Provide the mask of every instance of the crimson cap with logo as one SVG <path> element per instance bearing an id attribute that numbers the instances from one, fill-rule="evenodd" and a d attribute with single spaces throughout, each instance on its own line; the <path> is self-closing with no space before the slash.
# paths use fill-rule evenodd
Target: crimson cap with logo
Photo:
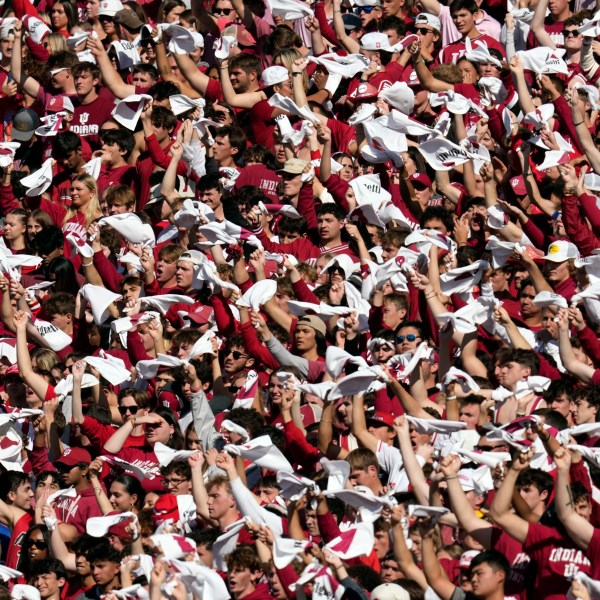
<path id="1" fill-rule="evenodd" d="M 92 460 L 90 453 L 86 450 L 82 448 L 67 448 L 56 462 L 70 467 L 73 467 L 81 463 L 85 463 L 89 464 Z"/>
<path id="2" fill-rule="evenodd" d="M 432 188 L 432 183 L 430 177 L 425 173 L 421 173 L 415 172 L 410 176 L 410 180 L 413 184 L 417 183 L 421 184 L 427 188 Z"/>
<path id="3" fill-rule="evenodd" d="M 521 196 L 527 195 L 527 190 L 523 176 L 520 175 L 515 177 L 511 178 L 510 183 L 513 190 L 516 195 Z"/>
<path id="4" fill-rule="evenodd" d="M 71 113 L 74 113 L 74 107 L 72 102 L 70 98 L 63 95 L 57 96 L 48 96 L 46 100 L 45 107 L 45 112 L 55 112 L 53 113 L 64 111 Z"/>
<path id="5" fill-rule="evenodd" d="M 174 494 L 167 493 L 159 497 L 153 508 L 152 518 L 153 522 L 157 525 L 164 521 L 171 520 L 176 523 L 180 519 L 177 498 Z"/>
<path id="6" fill-rule="evenodd" d="M 187 317 L 195 323 L 200 325 L 209 323 L 211 317 L 213 313 L 213 309 L 211 307 L 202 305 L 201 303 L 196 305 L 192 305 L 193 309 L 188 313 Z"/>

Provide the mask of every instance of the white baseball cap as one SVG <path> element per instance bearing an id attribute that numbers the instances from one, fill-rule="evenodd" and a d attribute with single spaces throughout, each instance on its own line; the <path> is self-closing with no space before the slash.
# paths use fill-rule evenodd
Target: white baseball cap
<path id="1" fill-rule="evenodd" d="M 579 259 L 579 252 L 576 246 L 571 242 L 564 240 L 559 240 L 552 243 L 548 248 L 547 254 L 543 258 L 546 260 L 553 262 L 563 262 L 570 259 Z"/>
<path id="2" fill-rule="evenodd" d="M 360 45 L 362 49 L 374 51 L 390 51 L 390 46 L 388 37 L 386 34 L 379 32 L 372 32 L 364 35 L 360 40 Z"/>
<path id="3" fill-rule="evenodd" d="M 100 8 L 98 12 L 98 16 L 105 16 L 114 17 L 116 14 L 118 12 L 124 8 L 120 0 L 101 0 L 100 4 Z"/>
<path id="4" fill-rule="evenodd" d="M 410 598 L 409 592 L 399 585 L 394 583 L 384 583 L 373 589 L 370 596 L 371 600 L 409 600 Z"/>
<path id="5" fill-rule="evenodd" d="M 284 67 L 279 65 L 275 65 L 267 68 L 263 71 L 261 78 L 261 84 L 263 87 L 267 87 L 281 83 L 289 79 L 290 77 L 289 71 Z"/>
<path id="6" fill-rule="evenodd" d="M 428 13 L 419 13 L 415 19 L 415 26 L 423 25 L 427 25 L 439 32 L 441 31 L 441 24 L 440 19 L 436 16 L 432 14 Z"/>

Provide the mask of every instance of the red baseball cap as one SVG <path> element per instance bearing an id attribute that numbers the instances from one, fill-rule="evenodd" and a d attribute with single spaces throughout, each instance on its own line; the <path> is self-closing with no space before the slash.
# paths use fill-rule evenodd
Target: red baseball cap
<path id="1" fill-rule="evenodd" d="M 175 522 L 179 521 L 179 513 L 177 499 L 173 494 L 164 494 L 158 498 L 153 508 L 152 520 L 157 525 L 164 521 L 171 520 Z"/>
<path id="2" fill-rule="evenodd" d="M 366 417 L 367 423 L 376 424 L 380 427 L 385 425 L 390 428 L 393 428 L 394 418 L 390 413 L 377 412 L 372 415 Z"/>
<path id="3" fill-rule="evenodd" d="M 527 189 L 525 185 L 524 178 L 521 174 L 510 179 L 510 183 L 513 190 L 515 194 L 519 196 L 523 195 L 527 195 Z"/>
<path id="4" fill-rule="evenodd" d="M 410 177 L 411 183 L 420 183 L 428 188 L 432 188 L 432 183 L 430 177 L 426 173 L 422 173 L 414 172 Z"/>
<path id="5" fill-rule="evenodd" d="M 56 462 L 68 466 L 73 467 L 81 463 L 85 463 L 89 464 L 92 460 L 90 453 L 86 450 L 82 448 L 73 447 L 75 448 L 66 448 L 61 456 Z"/>
<path id="6" fill-rule="evenodd" d="M 211 307 L 203 305 L 198 303 L 190 306 L 191 310 L 189 312 L 187 316 L 193 322 L 200 325 L 205 324 L 210 322 L 210 319 L 213 313 L 213 309 Z"/>

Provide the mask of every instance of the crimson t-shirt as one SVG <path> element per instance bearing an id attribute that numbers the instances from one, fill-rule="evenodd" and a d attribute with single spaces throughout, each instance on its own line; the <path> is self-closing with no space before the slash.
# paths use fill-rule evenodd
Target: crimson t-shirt
<path id="1" fill-rule="evenodd" d="M 449 44 L 440 51 L 438 59 L 440 64 L 451 63 L 456 64 L 461 57 L 465 55 L 466 51 L 466 45 L 464 40 L 459 40 L 459 41 Z M 505 57 L 507 52 L 499 41 L 485 34 L 481 34 L 481 35 L 470 40 L 474 49 L 478 46 L 477 42 L 484 42 L 488 48 L 494 48 L 501 52 L 502 56 Z"/>
<path id="2" fill-rule="evenodd" d="M 537 523 L 529 523 L 527 537 L 522 549 L 536 562 L 537 567 L 535 584 L 536 600 L 564 600 L 570 585 L 569 577 L 580 571 L 592 577 L 592 566 L 584 551 L 579 548 L 575 543 L 555 528 Z"/>
<path id="3" fill-rule="evenodd" d="M 238 177 L 235 183 L 235 189 L 237 190 L 242 187 L 248 185 L 254 186 L 260 188 L 269 199 L 275 203 L 279 203 L 279 199 L 277 193 L 277 187 L 282 177 L 262 164 L 251 164 L 241 169 Z"/>
<path id="4" fill-rule="evenodd" d="M 92 147 L 99 148 L 100 144 L 99 131 L 100 133 L 100 126 L 110 118 L 115 105 L 115 96 L 106 87 L 100 87 L 98 91 L 98 97 L 93 101 L 87 104 L 80 104 L 75 98 L 74 103 L 74 118 L 69 129 L 81 137 L 86 137 Z"/>
<path id="5" fill-rule="evenodd" d="M 527 596 L 527 589 L 532 582 L 535 575 L 535 564 L 531 562 L 531 558 L 523 549 L 523 544 L 513 538 L 502 529 L 494 525 L 493 531 L 491 548 L 500 552 L 506 557 L 512 567 L 505 587 L 506 595 L 511 596 L 525 600 Z"/>

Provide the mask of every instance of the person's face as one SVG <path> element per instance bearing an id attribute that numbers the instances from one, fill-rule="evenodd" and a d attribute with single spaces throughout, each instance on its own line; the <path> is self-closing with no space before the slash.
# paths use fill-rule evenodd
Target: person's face
<path id="1" fill-rule="evenodd" d="M 238 598 L 244 595 L 244 596 L 248 594 L 248 590 L 252 590 L 255 582 L 256 576 L 247 568 L 234 567 L 233 569 L 228 572 L 227 577 L 229 590 L 234 598 Z"/>
<path id="2" fill-rule="evenodd" d="M 352 404 L 349 400 L 345 399 L 336 406 L 336 416 L 339 422 L 346 427 L 350 428 L 352 421 Z"/>
<path id="3" fill-rule="evenodd" d="M 232 495 L 227 490 L 224 486 L 219 486 L 217 485 L 210 488 L 208 492 L 208 499 L 207 503 L 209 515 L 212 519 L 219 519 L 226 515 L 235 505 L 235 502 Z"/>
<path id="4" fill-rule="evenodd" d="M 194 266 L 191 262 L 187 261 L 178 261 L 176 264 L 176 269 L 175 274 L 177 286 L 185 290 L 186 290 L 192 287 L 193 278 L 194 270 Z"/>
<path id="5" fill-rule="evenodd" d="M 107 206 L 109 216 L 131 212 L 132 206 L 124 203 L 119 204 L 115 203 L 112 203 Z"/>
<path id="6" fill-rule="evenodd" d="M 542 310 L 542 325 L 545 330 L 550 334 L 553 339 L 557 339 L 558 335 L 558 323 L 555 322 L 556 313 L 551 307 L 547 307 Z"/>
<path id="7" fill-rule="evenodd" d="M 98 13 L 100 6 L 100 0 L 88 0 L 85 4 L 86 11 L 89 18 L 98 18 Z"/>
<path id="8" fill-rule="evenodd" d="M 82 97 L 87 95 L 95 89 L 99 82 L 98 79 L 92 76 L 91 72 L 87 71 L 82 71 L 81 73 L 77 74 L 74 78 L 75 89 L 78 95 Z"/>
<path id="9" fill-rule="evenodd" d="M 584 518 L 589 522 L 591 518 L 592 514 L 592 506 L 590 501 L 586 499 L 581 499 L 575 503 L 574 508 L 575 512 L 579 515 Z"/>
<path id="10" fill-rule="evenodd" d="M 510 388 L 516 384 L 517 382 L 522 380 L 530 374 L 529 368 L 524 368 L 518 363 L 511 361 L 501 365 L 499 376 L 499 383 L 505 387 Z"/>
<path id="11" fill-rule="evenodd" d="M 382 0 L 381 5 L 383 12 L 383 17 L 396 16 L 401 10 L 405 3 L 404 0 Z"/>
<path id="12" fill-rule="evenodd" d="M 145 425 L 145 432 L 146 440 L 149 444 L 153 444 L 159 442 L 167 444 L 174 432 L 174 428 L 170 425 L 160 416 L 153 413 L 149 416 L 155 417 L 161 421 L 158 423 L 150 423 Z"/>
<path id="13" fill-rule="evenodd" d="M 415 31 L 419 38 L 421 45 L 421 47 L 427 50 L 431 50 L 439 38 L 439 33 L 434 30 L 433 28 L 428 25 L 423 24 L 419 24 Z"/>
<path id="14" fill-rule="evenodd" d="M 272 375 L 269 381 L 268 388 L 269 398 L 273 403 L 277 404 L 281 404 L 281 399 L 286 387 L 284 382 L 278 379 L 276 375 Z"/>
<path id="15" fill-rule="evenodd" d="M 494 293 L 495 293 L 508 289 L 509 278 L 508 274 L 501 269 L 496 269 L 492 271 L 490 278 L 492 285 Z"/>
<path id="16" fill-rule="evenodd" d="M 132 284 L 124 284 L 122 290 L 123 298 L 124 302 L 131 300 L 136 300 L 140 297 L 141 290 L 140 286 Z"/>
<path id="17" fill-rule="evenodd" d="M 266 486 L 262 485 L 256 490 L 256 494 L 260 499 L 262 504 L 270 504 L 274 502 L 279 493 L 278 488 L 271 486 Z"/>
<path id="18" fill-rule="evenodd" d="M 244 348 L 233 346 L 228 348 L 224 357 L 223 371 L 228 374 L 234 374 L 239 372 L 246 368 L 248 361 L 250 357 L 246 352 Z"/>
<path id="19" fill-rule="evenodd" d="M 71 74 L 69 69 L 63 69 L 57 70 L 54 74 L 50 73 L 50 82 L 53 87 L 58 90 L 63 90 L 67 83 L 71 79 Z"/>
<path id="20" fill-rule="evenodd" d="M 573 418 L 576 425 L 579 425 L 587 423 L 593 423 L 596 421 L 597 407 L 593 406 L 585 399 L 579 399 L 574 403 Z"/>
<path id="21" fill-rule="evenodd" d="M 48 558 L 48 546 L 41 531 L 37 529 L 30 534 L 26 544 L 27 553 L 30 561 Z"/>
<path id="22" fill-rule="evenodd" d="M 82 471 L 78 465 L 73 466 L 65 465 L 61 463 L 56 464 L 56 468 L 62 478 L 64 483 L 67 487 L 71 486 L 75 486 L 79 484 L 83 477 Z"/>
<path id="23" fill-rule="evenodd" d="M 242 93 L 247 92 L 250 88 L 252 81 L 252 77 L 242 69 L 238 67 L 235 67 L 229 71 L 229 77 L 233 88 L 236 93 Z"/>
<path id="24" fill-rule="evenodd" d="M 77 554 L 75 560 L 76 570 L 77 574 L 81 577 L 86 577 L 91 574 L 91 566 L 85 555 Z"/>
<path id="25" fill-rule="evenodd" d="M 379 559 L 382 560 L 390 549 L 390 537 L 387 531 L 379 531 L 374 535 L 375 539 L 374 548 Z"/>
<path id="26" fill-rule="evenodd" d="M 286 159 L 284 144 L 281 140 L 276 139 L 273 146 L 273 151 L 275 159 L 277 163 L 281 164 L 285 163 Z"/>
<path id="27" fill-rule="evenodd" d="M 369 487 L 373 482 L 374 477 L 372 471 L 373 467 L 370 467 L 366 469 L 352 469 L 349 476 L 349 481 L 353 487 L 360 486 L 365 486 Z"/>
<path id="28" fill-rule="evenodd" d="M 409 434 L 413 448 L 431 443 L 431 437 L 426 434 L 421 434 L 411 425 L 409 429 Z"/>
<path id="29" fill-rule="evenodd" d="M 215 103 L 213 106 L 213 120 L 218 123 L 227 126 L 232 125 L 233 122 L 232 113 L 230 109 L 224 106 Z"/>
<path id="30" fill-rule="evenodd" d="M 158 374 L 155 383 L 155 390 L 156 394 L 159 394 L 167 384 L 175 380 L 173 376 L 167 372 L 163 372 Z M 125 398 L 122 400 L 125 401 Z"/>
<path id="31" fill-rule="evenodd" d="M 10 59 L 12 55 L 12 51 L 14 44 L 14 35 L 11 34 L 4 38 L 0 39 L 0 52 L 2 55 L 3 59 Z"/>
<path id="32" fill-rule="evenodd" d="M 470 62 L 466 60 L 462 60 L 458 65 L 460 71 L 463 78 L 463 82 L 468 83 L 476 83 L 479 77 L 477 69 Z"/>
<path id="33" fill-rule="evenodd" d="M 186 449 L 189 450 L 196 451 L 202 449 L 202 444 L 198 437 L 198 436 L 194 430 L 190 430 L 186 436 L 185 440 L 186 444 Z"/>
<path id="34" fill-rule="evenodd" d="M 120 571 L 120 565 L 117 563 L 101 560 L 103 561 L 95 561 L 92 565 L 92 575 L 96 584 L 100 586 L 105 586 L 111 583 L 118 575 Z"/>
<path id="35" fill-rule="evenodd" d="M 536 292 L 534 286 L 525 286 L 521 291 L 519 300 L 520 300 L 521 313 L 523 317 L 528 318 L 535 316 L 541 313 L 541 308 L 532 302 L 536 296 Z"/>
<path id="36" fill-rule="evenodd" d="M 83 161 L 82 154 L 82 149 L 77 149 L 79 150 L 70 151 L 67 156 L 62 158 L 58 159 L 59 164 L 61 164 L 65 170 L 73 171 L 79 168 Z"/>
<path id="37" fill-rule="evenodd" d="M 325 213 L 318 216 L 318 221 L 317 228 L 319 237 L 322 243 L 326 243 L 336 239 L 341 235 L 341 231 L 343 228 L 343 223 L 332 214 Z"/>
<path id="38" fill-rule="evenodd" d="M 400 353 L 404 353 L 416 350 L 417 347 L 423 340 L 419 332 L 416 328 L 408 326 L 400 328 L 397 333 L 395 343 Z"/>
<path id="39" fill-rule="evenodd" d="M 438 218 L 432 218 L 424 223 L 425 229 L 432 229 L 440 232 L 446 235 L 448 231 L 446 226 L 442 220 Z M 432 191 L 427 188 L 429 193 Z M 419 196 L 417 193 L 417 199 Z"/>
<path id="40" fill-rule="evenodd" d="M 81 181 L 74 181 L 71 190 L 72 206 L 77 209 L 83 208 L 89 203 L 93 196 L 93 192 Z"/>
<path id="41" fill-rule="evenodd" d="M 213 554 L 212 550 L 208 549 L 205 544 L 197 545 L 197 553 L 200 560 L 204 565 L 212 569 L 213 565 Z"/>
<path id="42" fill-rule="evenodd" d="M 124 485 L 118 482 L 113 482 L 110 487 L 108 495 L 108 498 L 114 510 L 121 512 L 131 511 L 134 506 L 138 496 L 131 495 L 127 490 Z"/>
<path id="43" fill-rule="evenodd" d="M 383 344 L 374 347 L 372 351 L 373 361 L 376 364 L 386 364 L 391 357 L 395 355 L 395 349 L 387 344 Z"/>
<path id="44" fill-rule="evenodd" d="M 291 79 L 289 78 L 282 82 L 275 85 L 274 90 L 281 95 L 285 97 L 293 97 L 294 95 L 293 85 Z"/>
<path id="45" fill-rule="evenodd" d="M 54 480 L 52 477 L 49 476 L 42 480 L 38 480 L 36 484 L 36 490 L 38 493 L 44 489 L 49 488 L 51 492 L 58 491 L 60 487 Z"/>
<path id="46" fill-rule="evenodd" d="M 569 262 L 567 261 L 558 262 L 546 261 L 544 268 L 544 273 L 549 281 L 555 284 L 560 283 L 565 280 L 570 276 L 569 269 Z"/>
<path id="47" fill-rule="evenodd" d="M 275 568 L 273 568 L 267 575 L 269 584 L 269 588 L 272 595 L 277 600 L 287 600 L 288 596 L 286 590 L 279 577 Z"/>
<path id="48" fill-rule="evenodd" d="M 344 181 L 348 182 L 352 180 L 355 173 L 353 161 L 350 157 L 342 156 L 338 162 L 342 165 L 342 169 L 338 172 L 338 176 Z"/>
<path id="49" fill-rule="evenodd" d="M 469 11 L 465 9 L 461 9 L 452 14 L 451 16 L 454 23 L 459 32 L 464 36 L 470 32 L 475 25 L 475 19 L 474 14 Z"/>
<path id="50" fill-rule="evenodd" d="M 382 258 L 384 262 L 386 262 L 391 259 L 396 257 L 400 249 L 393 244 L 388 242 L 382 248 Z"/>
<path id="51" fill-rule="evenodd" d="M 102 157 L 107 161 L 109 165 L 115 165 L 120 163 L 124 158 L 124 153 L 120 149 L 117 143 L 113 143 L 109 144 L 103 142 L 101 146 L 102 151 L 104 156 Z"/>
<path id="52" fill-rule="evenodd" d="M 388 29 L 381 32 L 387 35 L 389 44 L 392 46 L 399 42 L 402 39 L 399 35 L 397 30 L 393 29 Z"/>
<path id="53" fill-rule="evenodd" d="M 361 20 L 361 27 L 365 28 L 371 21 L 376 20 L 381 18 L 383 14 L 381 7 L 357 7 L 356 10 Z"/>
<path id="54" fill-rule="evenodd" d="M 426 206 L 429 202 L 432 196 L 432 189 L 420 183 L 416 182 L 413 185 L 417 200 L 421 206 Z M 444 231 L 446 229 L 444 225 Z M 446 233 L 446 231 L 441 232 Z"/>
<path id="55" fill-rule="evenodd" d="M 412 542 L 412 548 L 411 550 L 419 563 L 422 559 L 422 539 L 420 535 L 416 532 L 412 532 L 409 534 L 409 538 Z"/>
<path id="56" fill-rule="evenodd" d="M 549 403 L 548 407 L 550 410 L 554 410 L 560 413 L 566 418 L 570 415 L 571 403 L 569 399 L 566 394 L 563 394 L 554 399 Z"/>
<path id="57" fill-rule="evenodd" d="M 471 569 L 471 585 L 473 594 L 479 598 L 489 597 L 500 589 L 503 584 L 504 578 L 504 573 L 500 570 L 495 570 L 487 563 L 482 563 Z"/>
<path id="58" fill-rule="evenodd" d="M 300 173 L 296 175 L 289 173 L 282 173 L 282 185 L 283 193 L 286 197 L 292 198 L 296 197 L 299 193 L 302 186 L 302 181 Z"/>
<path id="59" fill-rule="evenodd" d="M 463 404 L 461 407 L 459 417 L 459 421 L 466 423 L 467 425 L 466 430 L 475 430 L 478 424 L 479 419 L 480 415 L 480 407 L 476 404 Z"/>
<path id="60" fill-rule="evenodd" d="M 316 330 L 309 326 L 300 324 L 296 327 L 294 335 L 295 345 L 298 351 L 303 352 L 313 350 L 316 346 Z"/>
<path id="61" fill-rule="evenodd" d="M 164 487 L 167 493 L 169 493 L 175 496 L 182 495 L 186 495 L 191 493 L 191 481 L 179 474 L 172 472 L 164 476 L 163 483 Z"/>
<path id="62" fill-rule="evenodd" d="M 179 17 L 181 13 L 185 11 L 185 7 L 176 6 L 168 12 L 165 16 L 165 21 L 168 23 L 175 23 L 179 21 Z"/>
<path id="63" fill-rule="evenodd" d="M 222 204 L 221 200 L 222 194 L 218 190 L 213 188 L 200 192 L 199 200 L 203 203 L 210 207 L 213 211 L 217 210 Z"/>
<path id="64" fill-rule="evenodd" d="M 234 11 L 232 3 L 228 0 L 217 0 L 213 8 L 213 14 L 219 18 L 226 18 L 232 20 L 237 17 L 237 13 Z"/>
<path id="65" fill-rule="evenodd" d="M 393 438 L 393 432 L 386 425 L 382 425 L 378 422 L 368 421 L 367 424 L 367 429 L 372 435 L 385 444 L 387 444 L 390 439 Z"/>
<path id="66" fill-rule="evenodd" d="M 167 259 L 159 257 L 159 258 L 156 264 L 156 276 L 157 282 L 161 285 L 172 280 L 175 277 L 177 265 L 176 261 Z"/>
<path id="67" fill-rule="evenodd" d="M 497 66 L 492 63 L 488 62 L 482 62 L 478 64 L 479 75 L 482 77 L 493 77 L 500 78 L 501 70 Z"/>
<path id="68" fill-rule="evenodd" d="M 5 217 L 4 236 L 5 239 L 10 242 L 17 240 L 25 236 L 26 229 L 26 225 L 23 224 L 22 219 L 15 215 L 10 214 Z"/>
<path id="69" fill-rule="evenodd" d="M 55 573 L 43 573 L 32 578 L 31 583 L 39 592 L 42 600 L 53 596 L 58 597 L 61 588 L 65 582 L 64 578 L 58 579 Z"/>
<path id="70" fill-rule="evenodd" d="M 230 159 L 233 155 L 237 153 L 237 148 L 233 148 L 230 142 L 228 134 L 224 136 L 215 136 L 214 140 L 213 149 L 213 154 L 214 158 L 218 163 L 225 160 Z"/>
<path id="71" fill-rule="evenodd" d="M 153 492 L 148 492 L 145 496 L 143 509 L 146 510 L 154 508 L 156 502 L 160 496 L 157 493 Z"/>
<path id="72" fill-rule="evenodd" d="M 381 564 L 381 578 L 383 583 L 392 583 L 398 579 L 402 578 L 403 574 L 398 564 L 395 560 L 391 559 L 385 559 Z"/>
<path id="73" fill-rule="evenodd" d="M 55 3 L 52 7 L 50 15 L 51 19 L 52 26 L 56 31 L 65 30 L 68 28 L 68 18 L 65 11 L 64 7 L 59 3 Z"/>
<path id="74" fill-rule="evenodd" d="M 568 0 L 550 0 L 548 6 L 550 13 L 554 16 L 558 16 L 562 14 L 565 10 L 568 5 Z"/>

